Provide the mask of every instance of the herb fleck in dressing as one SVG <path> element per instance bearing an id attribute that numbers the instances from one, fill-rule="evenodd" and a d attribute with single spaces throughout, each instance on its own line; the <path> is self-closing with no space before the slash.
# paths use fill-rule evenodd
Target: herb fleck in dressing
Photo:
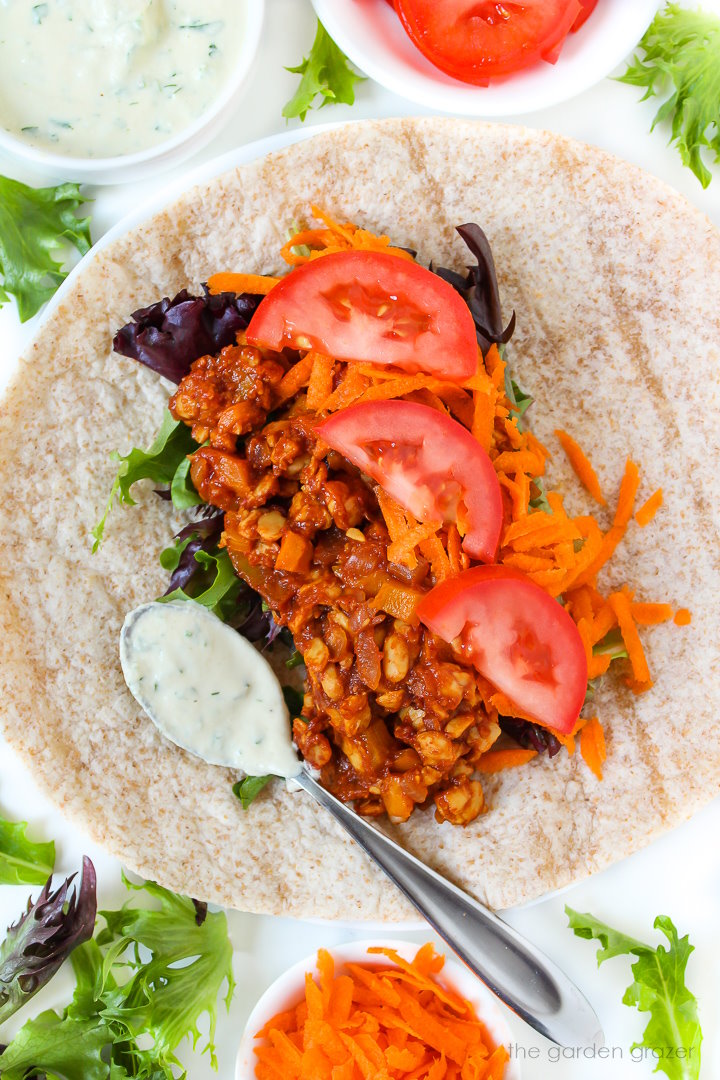
<path id="1" fill-rule="evenodd" d="M 40 3 L 29 0 L 0 0 L 0 124 L 33 145 L 68 155 L 97 158 L 127 154 L 147 149 L 187 127 L 212 104 L 229 78 L 242 36 L 245 4 L 223 0 L 55 0 Z"/>
<path id="2" fill-rule="evenodd" d="M 201 605 L 190 601 L 164 603 L 156 602 L 141 606 L 126 616 L 120 639 L 120 656 L 124 677 L 133 696 L 167 738 L 209 763 L 239 769 L 249 775 L 271 774 L 287 778 L 297 775 L 302 767 L 292 746 L 288 713 L 277 678 L 264 657 L 245 639 Z"/>

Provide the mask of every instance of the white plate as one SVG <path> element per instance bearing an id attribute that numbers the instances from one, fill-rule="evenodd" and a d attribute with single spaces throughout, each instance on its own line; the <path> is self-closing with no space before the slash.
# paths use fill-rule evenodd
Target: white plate
<path id="1" fill-rule="evenodd" d="M 659 0 L 602 0 L 585 25 L 575 34 L 570 34 L 555 65 L 542 62 L 531 69 L 485 87 L 474 87 L 461 82 L 435 68 L 414 45 L 386 0 L 312 0 L 317 15 L 332 37 L 354 63 L 371 78 L 398 95 L 435 110 L 480 117 L 508 116 L 535 111 L 574 97 L 605 77 L 631 52 L 647 28 L 659 6 Z"/>

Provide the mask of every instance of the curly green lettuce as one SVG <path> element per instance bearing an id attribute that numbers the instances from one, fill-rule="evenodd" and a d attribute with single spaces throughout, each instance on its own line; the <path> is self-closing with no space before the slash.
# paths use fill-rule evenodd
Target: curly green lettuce
<path id="1" fill-rule="evenodd" d="M 69 272 L 63 268 L 67 246 L 72 245 L 83 255 L 91 248 L 90 217 L 79 218 L 74 211 L 86 201 L 77 183 L 64 183 L 54 187 L 34 188 L 4 176 L 0 176 L 0 306 L 8 302 L 12 294 L 15 298 L 20 319 L 22 323 L 31 318 L 54 293 Z"/>
<path id="2" fill-rule="evenodd" d="M 685 984 L 685 975 L 688 959 L 693 950 L 686 934 L 682 939 L 668 916 L 657 916 L 653 926 L 664 934 L 669 944 L 669 948 L 659 945 L 655 948 L 616 930 L 587 913 L 580 913 L 566 906 L 569 926 L 579 938 L 599 940 L 601 947 L 597 952 L 598 965 L 609 959 L 622 955 L 637 957 L 631 967 L 633 981 L 624 994 L 623 1003 L 651 1015 L 641 1041 L 633 1044 L 632 1050 L 645 1049 L 657 1057 L 656 1072 L 664 1072 L 670 1080 L 698 1080 L 700 1072 L 702 1034 L 698 1014 L 697 1000 Z"/>
<path id="3" fill-rule="evenodd" d="M 175 420 L 167 408 L 164 412 L 160 429 L 152 445 L 146 450 L 133 448 L 125 457 L 114 451 L 112 458 L 119 463 L 118 468 L 102 518 L 92 531 L 94 553 L 102 542 L 107 519 L 116 501 L 128 505 L 136 505 L 131 493 L 132 486 L 141 479 L 149 479 L 158 484 L 170 484 L 169 494 L 176 509 L 186 509 L 204 502 L 195 490 L 189 475 L 189 455 L 199 446 L 192 438 L 189 428 L 181 421 Z"/>
<path id="4" fill-rule="evenodd" d="M 645 88 L 643 101 L 673 86 L 672 91 L 657 111 L 651 130 L 665 120 L 671 121 L 671 141 L 677 146 L 684 164 L 691 169 L 704 188 L 711 182 L 712 175 L 702 159 L 702 151 L 706 148 L 714 152 L 714 161 L 720 160 L 720 17 L 698 9 L 691 10 L 669 2 L 663 11 L 657 14 L 639 45 L 644 55 L 635 57 L 618 81 Z"/>
<path id="5" fill-rule="evenodd" d="M 294 95 L 283 107 L 282 116 L 288 119 L 298 117 L 303 122 L 308 111 L 315 107 L 315 99 L 320 96 L 319 108 L 333 103 L 354 104 L 354 84 L 365 79 L 352 70 L 345 55 L 332 39 L 318 19 L 316 36 L 309 55 L 298 66 L 285 68 L 289 72 L 303 76 Z"/>

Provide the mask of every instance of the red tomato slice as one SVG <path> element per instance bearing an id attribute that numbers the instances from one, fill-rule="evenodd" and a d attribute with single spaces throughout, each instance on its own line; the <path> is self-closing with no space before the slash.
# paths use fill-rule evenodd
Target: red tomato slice
<path id="1" fill-rule="evenodd" d="M 490 562 L 495 558 L 502 525 L 502 499 L 497 475 L 487 453 L 464 427 L 444 413 L 422 404 L 397 400 L 357 404 L 334 414 L 316 428 L 320 437 L 379 483 L 384 490 L 422 522 L 441 521 L 445 523 L 460 521 L 464 550 L 475 559 Z"/>
<path id="2" fill-rule="evenodd" d="M 421 621 L 446 642 L 460 638 L 474 666 L 495 686 L 509 697 L 523 712 L 563 734 L 569 733 L 577 720 L 585 698 L 587 686 L 587 664 L 584 646 L 574 622 L 559 603 L 520 572 L 503 566 L 485 566 L 472 568 L 438 585 L 422 598 L 416 610 Z"/>
<path id="3" fill-rule="evenodd" d="M 486 86 L 488 78 L 511 74 L 532 65 L 541 59 L 553 63 L 557 60 L 562 44 L 582 9 L 580 0 L 501 0 L 396 0 L 395 7 L 405 29 L 417 47 L 439 69 L 465 82 Z"/>
<path id="4" fill-rule="evenodd" d="M 580 0 L 583 9 L 577 18 L 571 29 L 572 32 L 577 32 L 584 24 L 597 6 L 598 0 Z"/>
<path id="5" fill-rule="evenodd" d="M 393 365 L 409 372 L 425 371 L 453 381 L 463 381 L 476 373 L 478 350 L 474 320 L 463 298 L 443 279 L 413 262 L 390 254 L 365 251 L 346 251 L 317 258 L 289 273 L 260 303 L 247 329 L 247 342 L 279 351 L 286 346 L 302 349 L 314 349 L 342 360 L 356 360 L 381 365 Z"/>

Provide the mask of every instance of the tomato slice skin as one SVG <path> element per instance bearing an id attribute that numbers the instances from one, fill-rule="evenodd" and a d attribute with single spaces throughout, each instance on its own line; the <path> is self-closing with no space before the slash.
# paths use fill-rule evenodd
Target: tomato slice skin
<path id="1" fill-rule="evenodd" d="M 462 548 L 473 558 L 490 563 L 496 556 L 503 519 L 501 490 L 491 459 L 474 437 L 459 423 L 438 410 L 419 403 L 395 400 L 359 404 L 333 414 L 316 429 L 322 439 L 378 482 L 384 490 L 422 522 L 456 520 L 459 501 L 466 528 Z"/>
<path id="2" fill-rule="evenodd" d="M 525 713 L 544 725 L 564 734 L 571 732 L 579 716 L 587 691 L 587 662 L 584 645 L 574 622 L 559 603 L 519 571 L 504 566 L 495 565 L 472 568 L 439 584 L 421 599 L 415 611 L 421 621 L 446 642 L 460 638 L 474 666 Z"/>
<path id="3" fill-rule="evenodd" d="M 425 371 L 451 381 L 463 382 L 477 370 L 478 347 L 475 327 L 470 310 L 460 295 L 444 280 L 416 263 L 393 255 L 368 251 L 335 252 L 311 261 L 291 271 L 260 303 L 247 329 L 247 343 L 280 351 L 284 347 L 312 349 L 342 360 L 394 366 L 411 373 Z"/>
<path id="4" fill-rule="evenodd" d="M 541 59 L 555 63 L 565 39 L 582 11 L 581 0 L 502 0 L 395 0 L 395 8 L 406 31 L 419 49 L 436 67 L 462 81 L 478 85 L 487 85 L 490 78 L 512 74 L 534 64 Z"/>

